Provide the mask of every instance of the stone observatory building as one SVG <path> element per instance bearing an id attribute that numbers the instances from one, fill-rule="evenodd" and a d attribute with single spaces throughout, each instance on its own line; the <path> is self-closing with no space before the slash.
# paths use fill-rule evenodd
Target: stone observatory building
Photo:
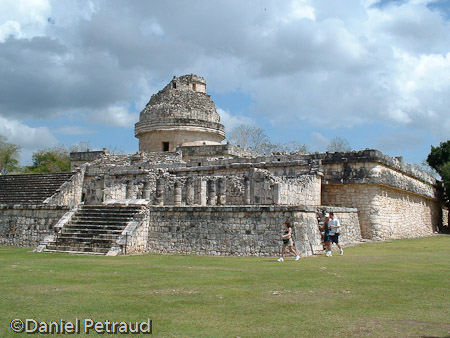
<path id="1" fill-rule="evenodd" d="M 389 157 L 374 149 L 337 153 L 274 153 L 267 157 L 220 141 L 224 139 L 224 129 L 214 105 L 206 91 L 206 80 L 194 74 L 174 78 L 167 86 L 152 97 L 141 113 L 134 132 L 139 140 L 139 151 L 134 154 L 112 155 L 104 151 L 71 153 L 72 172 L 36 175 L 0 175 L 0 245 L 35 246 L 37 251 L 117 255 L 140 252 L 270 256 L 279 254 L 281 232 L 285 221 L 290 220 L 294 226 L 294 237 L 297 249 L 304 256 L 323 253 L 320 225 L 326 212 L 333 211 L 342 224 L 340 242 L 345 245 L 370 240 L 428 236 L 448 225 L 448 212 L 441 199 L 441 182 L 424 172 L 404 162 L 401 157 Z"/>
<path id="2" fill-rule="evenodd" d="M 135 135 L 139 140 L 139 151 L 150 152 L 175 151 L 178 146 L 197 145 L 218 145 L 225 137 L 225 128 L 220 122 L 220 117 L 216 110 L 215 106 L 206 92 L 206 81 L 201 77 L 192 74 L 174 78 L 166 87 L 151 97 L 149 102 L 140 114 L 140 120 L 135 126 Z"/>

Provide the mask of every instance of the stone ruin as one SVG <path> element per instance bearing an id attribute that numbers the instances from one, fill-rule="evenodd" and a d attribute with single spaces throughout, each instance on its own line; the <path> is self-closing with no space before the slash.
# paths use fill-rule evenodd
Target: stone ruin
<path id="1" fill-rule="evenodd" d="M 174 78 L 163 90 L 153 96 L 141 114 L 134 131 L 140 143 L 137 154 L 112 155 L 104 151 L 71 153 L 73 173 L 41 175 L 0 175 L 0 244 L 9 245 L 36 246 L 36 251 L 83 253 L 116 255 L 142 252 L 272 256 L 278 254 L 280 247 L 280 235 L 286 218 L 293 222 L 296 247 L 305 256 L 321 253 L 323 248 L 319 226 L 326 212 L 333 210 L 342 223 L 340 242 L 346 245 L 371 240 L 429 236 L 443 226 L 448 226 L 448 213 L 442 201 L 440 183 L 429 175 L 403 162 L 401 158 L 393 158 L 371 149 L 343 153 L 281 154 L 262 156 L 229 144 L 222 144 L 224 129 L 214 105 L 206 91 L 206 80 L 193 74 Z M 36 188 L 39 180 L 46 188 Z M 42 190 L 42 194 L 36 194 L 33 190 Z"/>

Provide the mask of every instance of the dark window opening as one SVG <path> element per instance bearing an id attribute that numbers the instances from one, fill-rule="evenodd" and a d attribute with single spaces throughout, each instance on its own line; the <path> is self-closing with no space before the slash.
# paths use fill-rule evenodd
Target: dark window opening
<path id="1" fill-rule="evenodd" d="M 196 91 L 196 84 L 194 82 L 193 86 L 193 90 Z"/>
<path id="2" fill-rule="evenodd" d="M 165 152 L 168 152 L 169 150 L 169 142 L 164 142 L 162 143 L 163 147 L 163 151 Z"/>
<path id="3" fill-rule="evenodd" d="M 173 89 L 176 89 L 177 88 L 176 83 L 177 82 L 173 82 L 172 85 Z"/>

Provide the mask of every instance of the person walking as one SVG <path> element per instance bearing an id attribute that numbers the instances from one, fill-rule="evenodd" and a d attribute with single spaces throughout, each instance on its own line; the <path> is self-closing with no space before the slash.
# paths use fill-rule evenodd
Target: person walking
<path id="1" fill-rule="evenodd" d="M 287 220 L 286 219 L 285 226 L 285 231 L 283 235 L 281 235 L 281 239 L 283 240 L 281 256 L 277 261 L 282 262 L 284 261 L 284 258 L 286 246 L 288 246 L 290 252 L 296 256 L 295 258 L 296 262 L 300 257 L 294 248 L 294 243 L 292 237 L 292 224 Z"/>
<path id="2" fill-rule="evenodd" d="M 328 250 L 326 256 L 328 257 L 332 256 L 331 249 L 333 242 L 337 245 L 340 250 L 340 255 L 343 255 L 343 249 L 340 245 L 339 243 L 340 227 L 340 223 L 338 219 L 334 216 L 334 212 L 330 211 L 329 214 L 330 219 L 328 223 L 329 233 L 329 241 Z"/>
<path id="3" fill-rule="evenodd" d="M 324 221 L 323 226 L 320 231 L 324 231 L 324 238 L 323 238 L 326 250 L 327 250 L 326 257 L 330 256 L 331 252 L 331 245 L 330 234 L 330 230 L 328 225 L 330 220 L 330 216 L 328 212 L 327 214 L 326 212 Z"/>

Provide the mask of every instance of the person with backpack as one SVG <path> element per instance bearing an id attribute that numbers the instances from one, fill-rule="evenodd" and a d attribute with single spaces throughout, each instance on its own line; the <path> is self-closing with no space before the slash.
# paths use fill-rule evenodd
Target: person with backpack
<path id="1" fill-rule="evenodd" d="M 296 262 L 300 257 L 299 255 L 294 248 L 294 242 L 292 236 L 292 225 L 290 221 L 286 220 L 285 225 L 285 231 L 283 235 L 281 235 L 281 238 L 283 242 L 281 256 L 277 261 L 282 262 L 284 261 L 285 249 L 287 245 L 288 247 L 290 252 L 296 256 L 295 258 Z"/>

